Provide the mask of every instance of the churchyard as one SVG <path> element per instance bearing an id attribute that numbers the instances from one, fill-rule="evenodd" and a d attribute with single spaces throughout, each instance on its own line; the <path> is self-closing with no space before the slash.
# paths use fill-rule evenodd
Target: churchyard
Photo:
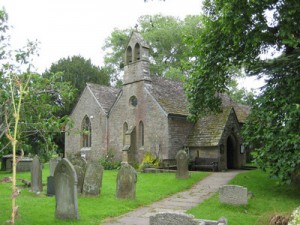
<path id="1" fill-rule="evenodd" d="M 49 163 L 43 164 L 42 177 L 42 189 L 38 189 L 39 185 L 38 180 L 33 182 L 30 172 L 18 172 L 17 176 L 18 180 L 17 185 L 21 192 L 17 199 L 17 204 L 19 208 L 18 218 L 16 224 L 28 225 L 33 224 L 100 224 L 106 218 L 115 217 L 123 214 L 141 206 L 149 204 L 179 191 L 190 188 L 193 184 L 207 176 L 210 172 L 192 172 L 191 176 L 187 177 L 183 174 L 169 173 L 147 173 L 137 172 L 136 192 L 134 197 L 131 196 L 127 199 L 118 198 L 117 193 L 116 186 L 118 174 L 118 170 L 103 170 L 102 185 L 95 185 L 101 188 L 95 192 L 95 186 L 89 182 L 88 184 L 82 184 L 82 190 L 77 185 L 72 187 L 78 191 L 77 197 L 78 207 L 78 215 L 74 216 L 80 219 L 66 220 L 58 219 L 55 208 L 56 202 L 55 196 L 49 196 L 47 184 L 48 177 L 55 176 L 53 169 L 50 169 Z M 240 174 L 229 183 L 228 187 L 223 187 L 234 192 L 240 191 L 241 195 L 245 195 L 244 189 L 247 189 L 250 198 L 237 205 L 224 204 L 220 202 L 222 197 L 217 193 L 212 197 L 196 207 L 187 212 L 198 218 L 212 220 L 216 220 L 222 217 L 226 217 L 230 225 L 238 225 L 269 224 L 268 222 L 273 215 L 277 215 L 288 216 L 295 208 L 299 206 L 300 198 L 300 191 L 297 185 L 292 185 L 278 186 L 275 180 L 269 179 L 266 173 L 256 170 L 251 170 Z M 0 195 L 1 203 L 0 220 L 1 224 L 9 219 L 11 211 L 11 182 L 3 182 L 3 178 L 11 176 L 11 172 L 0 171 Z M 35 187 L 28 188 L 23 185 L 22 179 L 36 183 Z M 64 173 L 69 169 L 63 164 L 59 170 L 60 175 Z M 89 190 L 93 191 L 89 194 L 84 193 Z M 71 193 L 60 193 L 67 196 Z M 97 167 L 97 170 L 101 172 L 101 168 Z M 63 174 L 61 179 L 65 180 Z M 92 170 L 90 167 L 86 170 Z"/>
<path id="2" fill-rule="evenodd" d="M 205 172 L 193 172 L 190 178 L 186 180 L 175 179 L 175 173 L 161 173 L 157 174 L 151 173 L 142 173 L 138 172 L 137 176 L 136 195 L 135 200 L 118 200 L 116 197 L 116 182 L 118 170 L 104 170 L 103 175 L 102 186 L 100 195 L 95 197 L 87 196 L 78 193 L 78 208 L 80 220 L 76 221 L 67 221 L 55 219 L 55 206 L 56 202 L 54 196 L 51 197 L 47 196 L 47 178 L 50 174 L 49 164 L 44 164 L 42 176 L 43 190 L 39 193 L 32 192 L 31 188 L 26 188 L 21 181 L 22 179 L 30 181 L 31 177 L 30 172 L 21 172 L 17 173 L 17 185 L 21 192 L 16 201 L 19 208 L 18 218 L 16 224 L 28 225 L 37 224 L 89 224 L 94 225 L 99 224 L 105 218 L 118 216 L 141 206 L 146 205 L 182 190 L 189 188 L 195 183 L 209 174 Z M 10 219 L 11 210 L 11 183 L 0 182 L 0 189 L 1 208 L 0 215 L 0 224 Z M 12 176 L 10 172 L 0 171 L 0 180 L 2 181 L 4 177 Z"/>

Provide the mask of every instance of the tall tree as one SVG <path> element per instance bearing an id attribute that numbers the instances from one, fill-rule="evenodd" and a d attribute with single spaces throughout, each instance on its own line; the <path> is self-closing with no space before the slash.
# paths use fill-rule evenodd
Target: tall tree
<path id="1" fill-rule="evenodd" d="M 300 115 L 300 92 L 300 65 L 299 61 L 300 55 L 300 3 L 296 0 L 266 0 L 262 1 L 234 0 L 205 0 L 203 10 L 202 27 L 195 36 L 191 36 L 185 41 L 191 48 L 190 56 L 191 60 L 187 67 L 191 72 L 186 88 L 190 105 L 190 110 L 193 120 L 210 111 L 219 112 L 220 100 L 217 93 L 225 92 L 232 77 L 237 69 L 244 67 L 249 75 L 267 76 L 267 82 L 253 109 L 245 128 L 246 141 L 250 144 L 258 146 L 255 156 L 259 166 L 263 169 L 269 168 L 272 175 L 280 178 L 282 182 L 290 182 L 293 174 L 297 172 L 297 167 L 300 163 L 299 142 L 300 125 L 299 121 Z M 270 57 L 262 57 L 266 54 Z"/>
<path id="2" fill-rule="evenodd" d="M 156 15 L 152 16 L 146 15 L 138 18 L 137 28 L 143 37 L 151 47 L 150 52 L 151 65 L 150 70 L 152 75 L 164 76 L 173 79 L 182 80 L 185 71 L 183 70 L 182 63 L 186 59 L 183 53 L 188 50 L 188 46 L 183 42 L 186 35 L 193 35 L 194 32 L 199 22 L 199 16 L 189 16 L 182 20 L 169 16 Z M 123 30 L 116 29 L 112 32 L 111 36 L 107 38 L 103 47 L 105 54 L 104 60 L 106 67 L 108 67 L 113 74 L 115 79 L 118 79 L 124 65 L 123 53 L 128 41 L 128 37 L 133 29 L 128 28 Z"/>
<path id="3" fill-rule="evenodd" d="M 60 76 L 55 80 L 58 82 L 62 81 L 66 82 L 70 82 L 70 84 L 78 91 L 76 91 L 74 100 L 70 104 L 62 113 L 62 115 L 70 114 L 73 108 L 79 97 L 79 94 L 83 91 L 85 87 L 87 82 L 95 83 L 105 85 L 110 85 L 110 78 L 109 74 L 105 68 L 100 68 L 92 64 L 91 60 L 87 60 L 80 56 L 73 56 L 66 58 L 60 59 L 57 63 L 53 63 L 48 71 L 45 72 L 44 77 L 51 77 L 53 74 L 60 73 Z"/>

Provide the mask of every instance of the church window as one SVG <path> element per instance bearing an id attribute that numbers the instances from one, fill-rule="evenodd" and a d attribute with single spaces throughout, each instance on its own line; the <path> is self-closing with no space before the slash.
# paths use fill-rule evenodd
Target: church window
<path id="1" fill-rule="evenodd" d="M 130 105 L 135 107 L 136 105 L 137 107 L 137 102 L 138 104 L 136 96 L 131 96 L 129 100 Z"/>
<path id="2" fill-rule="evenodd" d="M 142 121 L 140 121 L 139 126 L 139 139 L 140 147 L 143 147 L 144 145 L 144 125 Z"/>
<path id="3" fill-rule="evenodd" d="M 88 116 L 85 116 L 82 123 L 82 147 L 91 147 L 91 135 L 92 133 L 91 124 L 90 120 Z"/>
<path id="4" fill-rule="evenodd" d="M 134 61 L 140 60 L 140 46 L 137 42 L 134 48 Z"/>
<path id="5" fill-rule="evenodd" d="M 126 62 L 127 66 L 128 64 L 132 63 L 132 50 L 131 46 L 128 46 L 126 52 Z"/>
<path id="6" fill-rule="evenodd" d="M 126 133 L 128 130 L 128 124 L 125 122 L 123 125 L 123 147 L 125 144 L 125 137 Z"/>

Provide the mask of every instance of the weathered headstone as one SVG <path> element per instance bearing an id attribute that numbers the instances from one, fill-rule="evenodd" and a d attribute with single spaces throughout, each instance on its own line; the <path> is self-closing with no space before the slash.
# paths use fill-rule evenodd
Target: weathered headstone
<path id="1" fill-rule="evenodd" d="M 48 176 L 47 179 L 47 196 L 54 196 L 55 194 L 55 189 L 54 180 L 54 176 Z"/>
<path id="2" fill-rule="evenodd" d="M 50 176 L 54 176 L 54 172 L 57 165 L 60 159 L 61 158 L 53 158 L 55 159 L 51 159 L 49 162 L 50 172 Z"/>
<path id="3" fill-rule="evenodd" d="M 189 176 L 188 165 L 189 161 L 187 153 L 183 150 L 180 150 L 176 155 L 177 165 L 176 178 L 181 179 L 185 179 L 189 178 Z"/>
<path id="4" fill-rule="evenodd" d="M 80 155 L 70 156 L 70 161 L 74 167 L 77 175 L 77 187 L 78 193 L 82 193 L 83 186 L 87 163 L 85 159 L 81 158 L 81 156 Z"/>
<path id="5" fill-rule="evenodd" d="M 195 220 L 195 219 L 193 216 L 182 213 L 160 213 L 153 216 L 150 216 L 150 225 L 191 225 L 199 225 L 199 222 Z"/>
<path id="6" fill-rule="evenodd" d="M 174 212 L 174 213 L 167 212 L 165 213 L 159 213 L 150 217 L 150 225 L 228 225 L 227 221 L 225 218 L 221 218 L 217 221 L 201 219 L 197 219 L 192 215 L 184 213 L 178 213 Z"/>
<path id="7" fill-rule="evenodd" d="M 117 184 L 116 197 L 119 199 L 135 199 L 136 191 L 137 174 L 133 167 L 127 163 L 126 162 L 122 162 L 121 167 L 118 173 L 117 178 Z"/>
<path id="8" fill-rule="evenodd" d="M 221 203 L 237 205 L 243 205 L 248 204 L 248 195 L 247 188 L 241 186 L 235 185 L 225 185 L 219 188 L 219 199 Z"/>
<path id="9" fill-rule="evenodd" d="M 75 170 L 73 166 L 68 159 L 62 159 L 56 167 L 54 174 L 55 194 L 56 202 L 55 217 L 59 219 L 79 219 L 78 205 L 77 196 L 77 176 Z"/>
<path id="10" fill-rule="evenodd" d="M 89 162 L 87 165 L 87 167 L 84 180 L 83 189 L 83 194 L 86 195 L 96 196 L 100 195 L 101 191 L 102 182 L 103 172 L 103 167 L 98 163 L 100 162 Z"/>
<path id="11" fill-rule="evenodd" d="M 41 165 L 39 157 L 36 155 L 33 159 L 31 169 L 31 188 L 32 192 L 36 192 L 34 193 L 41 192 L 43 190 L 42 181 L 42 165 Z"/>
<path id="12" fill-rule="evenodd" d="M 83 186 L 85 173 L 85 170 L 81 167 L 77 165 L 74 165 L 74 167 L 77 177 L 77 191 L 78 193 L 82 193 Z"/>

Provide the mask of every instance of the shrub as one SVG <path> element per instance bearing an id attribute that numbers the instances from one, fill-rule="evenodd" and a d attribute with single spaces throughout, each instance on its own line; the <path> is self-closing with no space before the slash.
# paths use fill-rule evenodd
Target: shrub
<path id="1" fill-rule="evenodd" d="M 107 154 L 101 157 L 100 157 L 99 163 L 103 166 L 105 170 L 110 170 L 119 169 L 121 165 L 121 161 L 115 159 L 114 156 L 113 151 L 111 150 L 109 150 Z"/>
<path id="2" fill-rule="evenodd" d="M 160 163 L 159 159 L 153 154 L 150 152 L 146 152 L 145 154 L 142 162 L 139 166 L 139 170 L 142 170 L 146 168 L 158 168 Z"/>

